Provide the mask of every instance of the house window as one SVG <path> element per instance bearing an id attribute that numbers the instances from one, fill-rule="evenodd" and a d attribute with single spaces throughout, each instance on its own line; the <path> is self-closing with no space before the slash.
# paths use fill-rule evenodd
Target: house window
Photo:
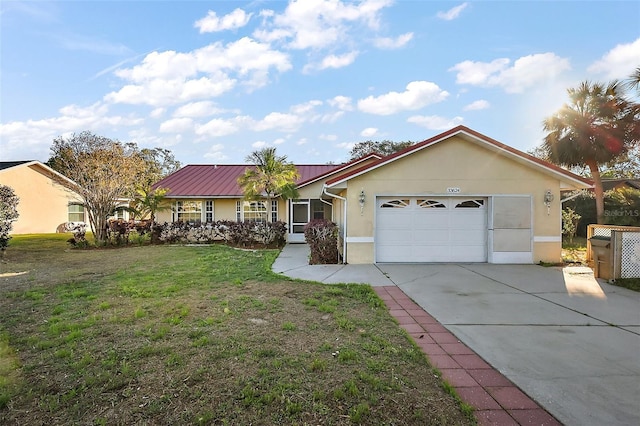
<path id="1" fill-rule="evenodd" d="M 83 204 L 68 204 L 68 222 L 85 222 L 85 210 Z"/>
<path id="2" fill-rule="evenodd" d="M 236 217 L 237 221 L 246 221 L 267 222 L 267 207 L 266 201 L 237 201 L 236 206 Z M 278 215 L 278 204 L 277 200 L 271 200 L 271 221 L 277 221 Z"/>
<path id="3" fill-rule="evenodd" d="M 213 222 L 214 213 L 213 208 L 213 202 L 212 200 L 208 200 L 206 201 L 205 202 L 205 221 L 208 222 Z"/>
<path id="4" fill-rule="evenodd" d="M 311 205 L 312 213 L 311 217 L 314 219 L 324 219 L 325 217 L 325 204 L 319 200 L 311 200 Z"/>
<path id="5" fill-rule="evenodd" d="M 176 217 L 177 221 L 188 222 L 196 222 L 202 220 L 202 203 L 198 201 L 176 201 Z"/>

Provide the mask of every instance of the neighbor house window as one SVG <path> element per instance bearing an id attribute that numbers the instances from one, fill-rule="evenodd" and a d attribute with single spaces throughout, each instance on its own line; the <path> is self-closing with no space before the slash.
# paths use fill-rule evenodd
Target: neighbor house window
<path id="1" fill-rule="evenodd" d="M 246 221 L 267 222 L 267 201 L 237 201 L 236 206 L 236 219 L 239 221 Z M 277 200 L 271 200 L 271 221 L 277 221 L 278 215 L 278 205 Z"/>
<path id="2" fill-rule="evenodd" d="M 85 222 L 85 210 L 83 204 L 69 204 L 68 209 L 68 222 Z"/>
<path id="3" fill-rule="evenodd" d="M 208 222 L 213 222 L 214 213 L 213 210 L 213 201 L 211 200 L 207 200 L 209 201 L 205 201 L 205 221 Z"/>
<path id="4" fill-rule="evenodd" d="M 194 222 L 202 220 L 202 203 L 198 201 L 176 201 L 176 220 L 184 222 Z"/>

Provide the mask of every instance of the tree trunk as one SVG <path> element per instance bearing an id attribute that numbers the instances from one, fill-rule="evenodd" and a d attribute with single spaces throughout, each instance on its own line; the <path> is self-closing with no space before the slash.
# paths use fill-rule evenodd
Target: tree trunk
<path id="1" fill-rule="evenodd" d="M 604 224 L 604 192 L 601 178 L 597 162 L 593 161 L 588 161 L 587 164 L 591 172 L 592 178 L 594 182 L 594 190 L 596 205 L 597 224 Z"/>

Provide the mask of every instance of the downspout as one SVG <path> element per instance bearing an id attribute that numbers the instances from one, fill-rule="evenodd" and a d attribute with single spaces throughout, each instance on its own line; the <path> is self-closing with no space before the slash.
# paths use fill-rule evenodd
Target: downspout
<path id="1" fill-rule="evenodd" d="M 341 199 L 344 203 L 344 227 L 343 248 L 343 264 L 346 264 L 347 254 L 347 199 L 338 195 L 327 192 L 327 188 L 326 183 L 323 187 L 323 194 L 324 194 L 332 198 Z"/>

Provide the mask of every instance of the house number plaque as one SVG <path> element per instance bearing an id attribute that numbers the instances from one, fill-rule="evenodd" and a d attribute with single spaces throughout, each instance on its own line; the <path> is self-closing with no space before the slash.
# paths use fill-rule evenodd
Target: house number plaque
<path id="1" fill-rule="evenodd" d="M 458 187 L 449 187 L 446 189 L 447 193 L 460 193 L 461 191 L 462 190 Z"/>

